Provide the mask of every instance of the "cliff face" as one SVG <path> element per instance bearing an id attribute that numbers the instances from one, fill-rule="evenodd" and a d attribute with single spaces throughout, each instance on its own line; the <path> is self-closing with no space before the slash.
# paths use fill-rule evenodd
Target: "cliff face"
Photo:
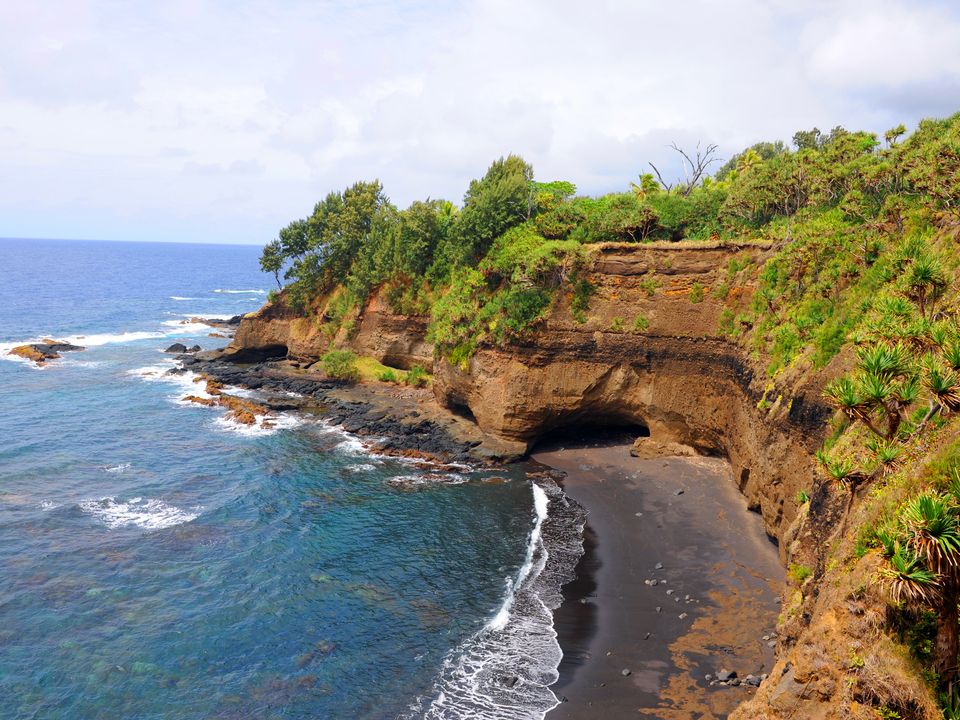
<path id="1" fill-rule="evenodd" d="M 581 325 L 572 321 L 568 297 L 559 303 L 545 325 L 526 346 L 481 350 L 461 368 L 439 360 L 435 366 L 435 392 L 440 402 L 451 409 L 468 409 L 483 430 L 531 445 L 555 428 L 577 426 L 587 429 L 605 424 L 636 424 L 648 428 L 653 439 L 681 442 L 730 459 L 739 485 L 752 507 L 762 514 L 771 535 L 779 538 L 796 513 L 795 495 L 799 489 L 810 487 L 813 453 L 820 441 L 827 410 L 821 403 L 819 386 L 801 381 L 780 389 L 766 386 L 766 378 L 738 346 L 718 333 L 724 304 L 717 296 L 728 279 L 730 259 L 746 266 L 739 279 L 748 282 L 751 264 L 762 251 L 620 249 L 599 255 L 590 278 L 597 290 L 591 299 L 587 322 Z M 726 301 L 741 302 L 742 290 L 732 287 Z"/>
<path id="2" fill-rule="evenodd" d="M 730 459 L 735 479 L 752 508 L 761 513 L 769 533 L 778 540 L 782 562 L 811 568 L 810 578 L 787 584 L 779 627 L 778 662 L 756 694 L 736 711 L 734 718 L 873 718 L 883 706 L 911 718 L 938 718 L 936 705 L 905 652 L 884 629 L 885 601 L 876 593 L 870 555 L 859 561 L 840 519 L 846 501 L 827 483 L 815 483 L 814 451 L 821 445 L 831 412 L 821 399 L 823 380 L 835 375 L 835 367 L 817 373 L 789 367 L 771 382 L 760 363 L 719 328 L 734 329 L 733 317 L 748 301 L 756 274 L 769 250 L 762 248 L 653 247 L 632 245 L 601 248 L 594 259 L 590 279 L 595 288 L 584 324 L 574 322 L 570 296 L 560 298 L 545 321 L 524 344 L 481 349 L 461 367 L 434 358 L 425 338 L 426 319 L 398 317 L 378 295 L 362 310 L 350 338 L 344 330 L 332 338 L 322 330 L 322 320 L 301 319 L 278 304 L 244 318 L 228 353 L 247 362 L 284 354 L 310 363 L 333 342 L 400 368 L 416 363 L 433 368 L 435 397 L 442 406 L 474 420 L 482 430 L 520 448 L 528 448 L 555 429 L 620 424 L 644 425 L 655 440 L 677 441 Z M 801 489 L 813 495 L 810 504 L 800 505 L 796 498 Z"/>
<path id="3" fill-rule="evenodd" d="M 425 341 L 427 318 L 395 315 L 380 294 L 375 294 L 352 325 L 353 333 L 342 327 L 334 333 L 329 332 L 324 317 L 304 317 L 281 303 L 269 303 L 258 311 L 243 317 L 233 341 L 226 350 L 226 357 L 241 362 L 253 362 L 275 357 L 288 357 L 309 363 L 317 360 L 333 345 L 351 347 L 361 354 L 375 357 L 386 365 L 406 369 L 418 364 L 429 369 L 433 362 L 433 348 Z"/>
<path id="4" fill-rule="evenodd" d="M 645 426 L 655 440 L 680 441 L 707 453 L 726 456 L 733 465 L 736 481 L 752 507 L 763 515 L 769 534 L 780 539 L 797 512 L 794 496 L 811 485 L 813 451 L 818 448 L 829 411 L 820 400 L 821 385 L 798 376 L 773 385 L 739 345 L 720 332 L 723 313 L 746 303 L 754 274 L 766 251 L 762 248 L 665 247 L 627 245 L 602 248 L 597 254 L 589 277 L 595 288 L 585 323 L 574 322 L 569 297 L 560 298 L 549 317 L 526 344 L 480 350 L 461 368 L 433 358 L 433 348 L 425 341 L 426 318 L 397 316 L 379 294 L 372 297 L 349 331 L 326 332 L 324 317 L 302 317 L 280 304 L 270 304 L 243 319 L 227 354 L 246 362 L 284 355 L 309 363 L 320 357 L 331 344 L 346 346 L 394 367 L 433 366 L 435 395 L 442 406 L 473 418 L 484 432 L 528 448 L 554 429 L 579 425 L 586 429 L 615 423 Z"/>

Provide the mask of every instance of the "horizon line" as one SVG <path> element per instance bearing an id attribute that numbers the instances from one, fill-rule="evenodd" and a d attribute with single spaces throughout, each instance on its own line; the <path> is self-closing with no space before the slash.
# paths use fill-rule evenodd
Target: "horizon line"
<path id="1" fill-rule="evenodd" d="M 262 245 L 257 242 L 224 242 L 177 240 L 161 240 L 89 238 L 65 237 L 47 237 L 35 236 L 29 237 L 0 235 L 0 241 L 45 241 L 68 242 L 81 242 L 128 243 L 159 244 L 178 244 L 224 246 L 234 246 L 257 247 Z"/>

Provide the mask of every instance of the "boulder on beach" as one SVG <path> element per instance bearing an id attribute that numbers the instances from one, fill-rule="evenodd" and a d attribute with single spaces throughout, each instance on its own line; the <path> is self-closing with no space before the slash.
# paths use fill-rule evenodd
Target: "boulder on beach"
<path id="1" fill-rule="evenodd" d="M 673 456 L 691 457 L 697 455 L 695 449 L 687 445 L 676 442 L 659 440 L 649 437 L 640 437 L 635 441 L 633 446 L 630 451 L 630 455 L 643 459 L 648 459 L 660 457 Z"/>
<path id="2" fill-rule="evenodd" d="M 183 353 L 187 352 L 187 347 L 183 344 L 178 342 L 173 344 L 166 348 L 164 352 L 169 353 Z"/>
<path id="3" fill-rule="evenodd" d="M 17 356 L 34 362 L 39 365 L 43 365 L 46 361 L 61 358 L 60 352 L 83 351 L 84 347 L 65 342 L 47 338 L 38 343 L 29 343 L 15 347 L 9 351 L 9 355 Z"/>

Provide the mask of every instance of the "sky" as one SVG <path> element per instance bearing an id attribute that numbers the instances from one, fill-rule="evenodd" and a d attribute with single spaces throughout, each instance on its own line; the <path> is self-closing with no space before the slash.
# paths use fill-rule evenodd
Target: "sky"
<path id="1" fill-rule="evenodd" d="M 461 200 L 468 183 L 502 155 L 516 152 L 533 165 L 538 180 L 570 179 L 584 195 L 623 190 L 654 161 L 667 176 L 681 171 L 670 145 L 718 144 L 722 159 L 759 140 L 790 139 L 797 129 L 843 127 L 876 131 L 960 111 L 960 3 L 914 0 L 686 0 L 682 3 L 635 0 L 474 0 L 463 2 L 164 0 L 10 2 L 0 0 L 0 236 L 264 244 L 292 219 L 307 216 L 326 192 L 378 177 L 392 201 L 401 206 L 425 197 Z"/>

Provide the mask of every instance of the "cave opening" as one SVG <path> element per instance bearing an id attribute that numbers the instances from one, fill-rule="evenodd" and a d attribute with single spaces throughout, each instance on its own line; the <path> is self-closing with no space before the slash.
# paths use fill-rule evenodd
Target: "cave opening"
<path id="1" fill-rule="evenodd" d="M 568 419 L 542 432 L 530 449 L 545 450 L 558 447 L 599 447 L 633 441 L 640 437 L 650 437 L 650 431 L 647 425 L 634 419 L 621 416 L 596 414 Z"/>
<path id="2" fill-rule="evenodd" d="M 243 348 L 237 351 L 230 356 L 230 360 L 237 363 L 257 363 L 275 359 L 285 358 L 288 353 L 288 346 L 281 344 L 275 344 L 252 348 Z"/>

